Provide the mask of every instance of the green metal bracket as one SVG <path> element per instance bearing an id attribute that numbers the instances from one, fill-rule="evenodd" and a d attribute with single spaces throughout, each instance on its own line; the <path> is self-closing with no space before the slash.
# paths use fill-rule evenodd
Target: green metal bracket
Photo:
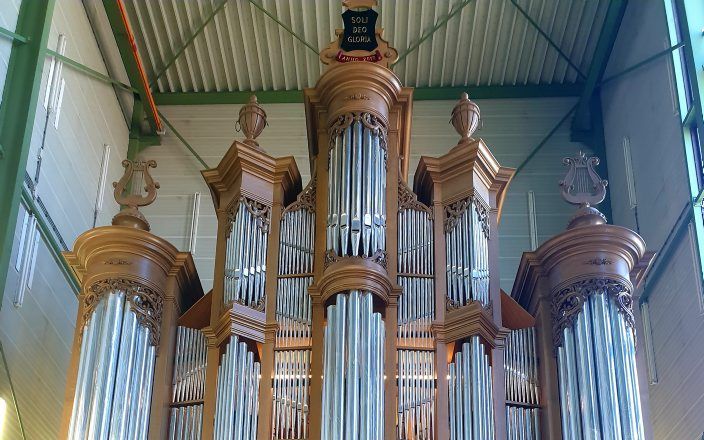
<path id="1" fill-rule="evenodd" d="M 6 150 L 0 162 L 0 239 L 0 305 L 5 286 L 10 260 L 29 149 L 38 100 L 42 71 L 55 0 L 24 0 L 20 7 L 16 28 L 16 32 L 27 37 L 27 43 L 14 43 L 11 50 L 0 110 L 0 144 Z"/>
<path id="2" fill-rule="evenodd" d="M 313 45 L 306 41 L 303 37 L 298 34 L 290 27 L 279 20 L 276 16 L 271 13 L 264 7 L 253 0 L 248 0 L 252 5 L 261 11 L 280 26 L 283 28 L 317 55 L 319 54 L 318 50 Z"/>
<path id="3" fill-rule="evenodd" d="M 124 90 L 136 93 L 136 89 L 128 85 L 114 79 L 74 60 L 47 48 L 46 54 L 64 62 L 66 65 L 91 77 L 106 83 L 112 84 Z"/>
<path id="4" fill-rule="evenodd" d="M 165 63 L 161 70 L 155 76 L 150 82 L 149 87 L 153 90 L 159 78 L 164 75 L 167 71 L 177 60 L 184 51 L 193 43 L 195 39 L 225 6 L 229 0 L 223 0 L 215 7 L 202 23 L 198 26 L 194 32 L 176 52 L 174 53 L 169 61 Z"/>
<path id="5" fill-rule="evenodd" d="M 518 4 L 516 0 L 510 0 L 511 2 L 518 10 L 537 31 L 540 35 L 544 37 L 549 45 L 555 49 L 558 53 L 576 72 L 582 79 L 586 79 L 586 76 L 581 70 L 562 50 L 552 39 L 526 11 Z"/>
<path id="6" fill-rule="evenodd" d="M 631 72 L 650 63 L 683 47 L 685 43 L 679 43 L 655 54 L 625 69 L 602 80 L 599 87 L 610 82 L 630 73 Z"/>
<path id="7" fill-rule="evenodd" d="M 600 35 L 592 58 L 590 67 L 572 124 L 572 132 L 590 132 L 592 129 L 592 116 L 590 112 L 590 102 L 604 74 L 617 37 L 621 22 L 627 6 L 627 0 L 610 0 Z"/>
<path id="8" fill-rule="evenodd" d="M 423 34 L 421 36 L 417 41 L 413 43 L 401 54 L 400 53 L 398 60 L 392 65 L 394 66 L 399 63 L 415 50 L 425 41 L 432 36 L 435 32 L 441 28 L 451 19 L 460 12 L 467 6 L 475 0 L 462 0 L 455 5 L 448 14 L 440 18 L 433 26 L 433 27 Z"/>

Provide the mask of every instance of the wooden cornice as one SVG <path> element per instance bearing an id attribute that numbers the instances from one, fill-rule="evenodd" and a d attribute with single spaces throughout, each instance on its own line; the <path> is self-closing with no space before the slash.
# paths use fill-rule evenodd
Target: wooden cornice
<path id="1" fill-rule="evenodd" d="M 266 323 L 265 313 L 237 303 L 232 303 L 232 306 L 225 311 L 214 327 L 206 327 L 203 331 L 209 341 L 213 341 L 213 346 L 221 346 L 230 336 L 235 335 L 241 338 L 258 343 L 265 343 Z"/>
<path id="2" fill-rule="evenodd" d="M 238 183 L 248 179 L 253 181 L 241 186 L 248 189 L 248 195 L 261 202 L 270 205 L 274 196 L 271 189 L 275 185 L 282 185 L 286 201 L 292 201 L 302 188 L 300 173 L 292 156 L 277 158 L 272 157 L 260 149 L 235 140 L 216 168 L 200 171 L 211 192 L 216 209 L 223 208 L 229 204 L 234 196 L 235 188 L 240 189 Z M 269 188 L 265 188 L 266 184 L 269 184 Z"/>
<path id="3" fill-rule="evenodd" d="M 322 277 L 312 286 L 308 290 L 312 297 L 324 304 L 330 298 L 339 293 L 351 290 L 359 290 L 372 292 L 385 305 L 396 300 L 399 290 L 392 283 L 385 269 L 379 264 L 369 259 L 347 257 L 334 262 L 326 268 Z"/>
<path id="4" fill-rule="evenodd" d="M 571 228 L 543 243 L 536 251 L 524 253 L 521 259 L 511 295 L 523 308 L 528 308 L 541 277 L 551 278 L 554 287 L 581 279 L 592 277 L 609 277 L 622 280 L 627 284 L 638 285 L 652 258 L 653 253 L 646 253 L 644 240 L 636 232 L 624 227 L 605 224 L 600 224 Z M 545 296 L 551 292 L 543 292 Z"/>
<path id="5" fill-rule="evenodd" d="M 414 177 L 414 192 L 427 204 L 432 203 L 434 185 L 441 185 L 443 203 L 451 202 L 464 197 L 473 190 L 479 190 L 476 186 L 475 176 L 490 195 L 488 202 L 493 209 L 497 209 L 500 217 L 503 202 L 509 184 L 516 169 L 501 166 L 482 139 L 471 139 L 459 143 L 443 156 L 437 157 L 422 156 Z"/>
<path id="6" fill-rule="evenodd" d="M 509 330 L 503 327 L 497 326 L 494 322 L 490 310 L 486 309 L 478 302 L 471 302 L 465 306 L 447 311 L 444 322 L 437 321 L 432 324 L 432 329 L 438 341 L 445 343 L 452 343 L 460 341 L 476 335 L 480 336 L 484 341 L 492 347 L 502 347 L 504 338 L 508 334 Z"/>

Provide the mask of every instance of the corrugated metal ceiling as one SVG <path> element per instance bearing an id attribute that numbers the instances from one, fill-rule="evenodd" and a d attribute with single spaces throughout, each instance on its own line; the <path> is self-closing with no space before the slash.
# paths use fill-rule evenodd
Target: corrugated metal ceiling
<path id="1" fill-rule="evenodd" d="M 274 17 L 315 48 L 322 49 L 332 40 L 335 29 L 342 26 L 340 14 L 343 10 L 340 0 L 127 0 L 126 4 L 140 54 L 149 78 L 152 82 L 182 47 L 188 46 L 156 81 L 152 90 L 160 92 L 197 92 L 267 90 L 295 90 L 313 86 L 323 70 L 318 55 L 275 21 Z M 384 27 L 384 37 L 402 54 L 451 13 L 457 13 L 393 68 L 407 86 L 424 87 L 542 84 L 570 84 L 583 79 L 510 0 L 380 0 L 378 26 Z M 587 72 L 604 20 L 609 0 L 514 0 L 582 72 Z M 190 37 L 212 16 L 214 17 L 189 45 Z"/>

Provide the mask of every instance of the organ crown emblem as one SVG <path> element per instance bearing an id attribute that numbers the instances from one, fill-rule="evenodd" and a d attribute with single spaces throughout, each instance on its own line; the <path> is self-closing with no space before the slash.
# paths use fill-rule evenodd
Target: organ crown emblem
<path id="1" fill-rule="evenodd" d="M 605 199 L 608 181 L 600 178 L 595 169 L 600 163 L 599 157 L 593 156 L 589 157 L 581 150 L 575 157 L 568 157 L 563 159 L 563 164 L 569 167 L 565 178 L 560 182 L 561 194 L 564 200 L 571 204 L 580 206 L 570 222 L 569 228 L 584 224 L 599 223 L 604 223 L 607 218 L 595 207 Z"/>

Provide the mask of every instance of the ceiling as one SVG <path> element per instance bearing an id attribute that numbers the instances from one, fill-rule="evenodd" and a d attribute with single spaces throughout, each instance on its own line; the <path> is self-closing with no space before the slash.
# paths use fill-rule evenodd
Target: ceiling
<path id="1" fill-rule="evenodd" d="M 384 29 L 384 38 L 397 48 L 402 58 L 393 68 L 407 86 L 440 88 L 449 87 L 560 85 L 583 83 L 588 75 L 609 6 L 609 0 L 379 0 L 379 25 Z M 342 26 L 340 14 L 343 9 L 339 0 L 124 0 L 137 47 L 152 91 L 158 94 L 186 92 L 216 92 L 300 90 L 314 85 L 323 70 L 317 52 L 331 41 L 335 29 Z"/>

